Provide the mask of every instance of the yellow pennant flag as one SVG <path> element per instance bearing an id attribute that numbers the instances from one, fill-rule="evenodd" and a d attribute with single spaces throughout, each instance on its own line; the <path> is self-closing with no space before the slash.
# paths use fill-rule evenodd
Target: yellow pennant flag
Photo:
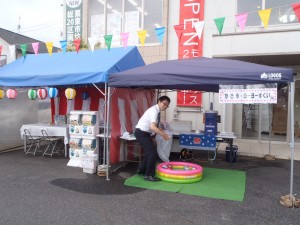
<path id="1" fill-rule="evenodd" d="M 49 56 L 52 56 L 53 44 L 53 42 L 47 42 L 45 43 L 49 54 L 51 55 Z"/>
<path id="2" fill-rule="evenodd" d="M 267 28 L 269 23 L 270 16 L 272 9 L 270 8 L 271 9 L 267 9 L 258 11 L 258 13 L 264 26 L 264 28 Z"/>
<path id="3" fill-rule="evenodd" d="M 141 44 L 143 47 L 145 42 L 147 31 L 147 30 L 140 30 L 142 31 L 138 31 L 138 36 Z"/>

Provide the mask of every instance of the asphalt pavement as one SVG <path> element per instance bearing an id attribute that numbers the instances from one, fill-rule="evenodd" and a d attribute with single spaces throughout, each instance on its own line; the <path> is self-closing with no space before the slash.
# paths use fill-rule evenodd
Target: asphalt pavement
<path id="1" fill-rule="evenodd" d="M 170 225 L 200 224 L 205 225 L 250 225 L 257 224 L 262 225 L 266 224 L 275 225 L 279 224 L 292 225 L 300 224 L 300 208 L 286 208 L 279 203 L 279 197 L 290 193 L 290 160 L 280 160 L 268 161 L 263 159 L 250 157 L 240 157 L 236 163 L 229 163 L 224 160 L 224 155 L 219 154 L 216 160 L 211 163 L 200 156 L 195 157 L 194 162 L 206 167 L 240 170 L 246 171 L 247 176 L 245 197 L 243 202 L 216 199 L 129 187 L 124 185 L 125 179 L 135 173 L 137 167 L 137 163 L 131 163 L 111 174 L 109 182 L 103 177 L 83 173 L 81 168 L 67 167 L 68 160 L 62 156 L 58 157 L 25 156 L 22 150 L 0 154 L 0 225 L 108 225 Z M 300 162 L 295 160 L 293 193 L 300 195 Z M 177 155 L 171 155 L 175 160 Z"/>

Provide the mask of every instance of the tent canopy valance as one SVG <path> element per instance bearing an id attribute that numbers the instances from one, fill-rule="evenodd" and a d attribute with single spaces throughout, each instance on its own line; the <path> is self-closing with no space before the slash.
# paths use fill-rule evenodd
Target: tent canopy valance
<path id="1" fill-rule="evenodd" d="M 128 47 L 126 48 L 120 48 L 104 49 L 92 51 L 67 52 L 65 53 L 53 53 L 51 57 L 49 54 L 27 55 L 12 62 L 0 69 L 0 86 L 15 87 L 53 86 L 79 85 L 107 83 L 109 74 L 131 69 L 135 67 L 145 65 L 137 47 Z"/>
<path id="2" fill-rule="evenodd" d="M 285 83 L 293 81 L 294 70 L 286 68 L 274 67 L 234 60 L 211 58 L 203 58 L 196 58 L 162 61 L 144 66 L 113 74 L 110 75 L 108 85 L 114 87 L 129 87 L 136 88 L 140 87 L 145 88 L 168 89 L 197 90 L 215 92 L 219 91 L 219 85 L 237 85 L 254 84 L 277 83 Z"/>

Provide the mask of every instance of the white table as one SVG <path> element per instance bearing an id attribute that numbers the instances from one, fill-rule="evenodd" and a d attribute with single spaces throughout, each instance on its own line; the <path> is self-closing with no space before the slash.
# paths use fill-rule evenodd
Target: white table
<path id="1" fill-rule="evenodd" d="M 127 158 L 126 149 L 128 154 L 128 148 L 129 146 L 134 147 L 136 142 L 136 137 L 133 135 L 129 135 L 131 136 L 122 136 L 118 137 L 123 141 L 123 146 L 124 162 L 124 168 L 126 164 L 126 162 L 136 162 L 141 163 L 142 157 L 141 148 L 138 143 L 138 160 L 130 159 Z"/>
<path id="2" fill-rule="evenodd" d="M 42 129 L 47 131 L 49 137 L 50 136 L 64 137 L 65 153 L 65 157 L 67 157 L 67 145 L 69 142 L 69 132 L 68 125 L 60 125 L 40 124 L 25 124 L 24 126 L 23 124 L 20 130 L 21 138 L 24 139 L 24 150 L 26 153 L 26 147 L 27 143 L 26 142 L 26 138 L 24 138 L 25 134 L 24 133 L 24 129 L 28 129 L 30 132 L 32 136 L 42 137 L 43 136 L 41 132 Z"/>

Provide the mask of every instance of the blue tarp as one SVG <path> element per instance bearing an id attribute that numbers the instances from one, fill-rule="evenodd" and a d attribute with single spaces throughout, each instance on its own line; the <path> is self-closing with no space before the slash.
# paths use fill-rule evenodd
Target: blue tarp
<path id="1" fill-rule="evenodd" d="M 122 71 L 145 65 L 137 47 L 128 47 L 126 48 L 118 48 L 95 50 L 94 52 L 90 51 L 86 51 L 59 53 L 53 53 L 51 57 L 49 54 L 28 55 L 8 64 L 0 69 L 0 86 L 15 87 L 53 86 L 94 84 L 104 83 L 108 81 L 108 74 L 115 73 Z"/>
<path id="2" fill-rule="evenodd" d="M 197 58 L 163 61 L 162 61 L 122 72 L 110 75 L 108 85 L 114 87 L 130 87 L 134 88 L 141 87 L 146 88 L 167 89 L 196 90 L 218 92 L 219 88 L 219 85 L 234 85 L 255 84 L 278 83 L 285 83 L 293 81 L 293 77 L 294 71 L 291 69 L 267 66 L 235 60 L 201 57 L 203 58 Z"/>

